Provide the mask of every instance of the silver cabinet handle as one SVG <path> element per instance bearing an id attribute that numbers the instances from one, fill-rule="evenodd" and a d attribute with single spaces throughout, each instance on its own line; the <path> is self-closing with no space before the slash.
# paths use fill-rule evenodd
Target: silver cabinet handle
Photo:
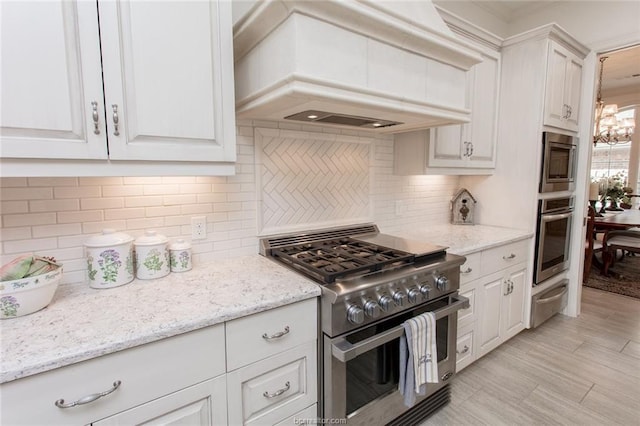
<path id="1" fill-rule="evenodd" d="M 87 404 L 95 401 L 105 396 L 110 394 L 116 390 L 121 385 L 121 381 L 117 379 L 113 384 L 112 388 L 106 391 L 85 396 L 73 402 L 69 403 L 65 403 L 63 398 L 55 401 L 55 405 L 60 408 L 70 408 L 75 406 Z"/>
<path id="2" fill-rule="evenodd" d="M 474 147 L 472 142 L 469 142 L 470 151 L 469 156 L 470 158 L 473 155 L 474 151 Z"/>
<path id="3" fill-rule="evenodd" d="M 516 254 L 512 253 L 508 256 L 502 256 L 503 260 L 510 260 L 515 258 L 516 256 Z"/>
<path id="4" fill-rule="evenodd" d="M 502 294 L 505 295 L 505 296 L 510 294 L 511 290 L 511 281 L 509 280 L 505 280 L 506 288 L 504 293 Z"/>
<path id="5" fill-rule="evenodd" d="M 472 272 L 472 268 L 468 267 L 464 270 L 461 270 L 460 273 L 463 274 L 468 274 Z"/>
<path id="6" fill-rule="evenodd" d="M 265 332 L 262 336 L 263 339 L 268 340 L 278 339 L 284 336 L 290 332 L 290 330 L 289 326 L 285 326 L 284 330 L 280 332 L 278 332 L 270 336 L 268 336 Z"/>
<path id="7" fill-rule="evenodd" d="M 114 133 L 113 133 L 116 137 L 120 135 L 118 127 L 119 121 L 118 111 L 118 107 L 117 104 L 113 104 L 112 107 L 113 111 L 113 115 Z"/>
<path id="8" fill-rule="evenodd" d="M 290 383 L 291 382 L 287 381 L 284 388 L 278 390 L 272 393 L 270 393 L 266 391 L 263 393 L 263 396 L 268 399 L 271 399 L 277 397 L 281 395 L 290 389 Z"/>
<path id="9" fill-rule="evenodd" d="M 96 135 L 100 134 L 99 125 L 98 104 L 95 100 L 91 102 L 92 112 L 92 117 L 94 125 L 94 134 L 97 134 Z"/>
<path id="10" fill-rule="evenodd" d="M 470 349 L 468 345 L 464 345 L 464 347 L 461 351 L 457 351 L 457 354 L 462 354 L 467 353 Z"/>

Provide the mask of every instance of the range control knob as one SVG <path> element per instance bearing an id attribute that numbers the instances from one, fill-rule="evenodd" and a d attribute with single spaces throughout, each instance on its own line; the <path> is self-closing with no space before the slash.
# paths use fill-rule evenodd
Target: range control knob
<path id="1" fill-rule="evenodd" d="M 425 299 L 428 299 L 430 295 L 431 287 L 430 285 L 424 285 L 420 286 L 420 291 Z"/>
<path id="2" fill-rule="evenodd" d="M 443 291 L 448 289 L 449 284 L 449 280 L 446 276 L 442 275 L 435 277 L 435 283 L 438 290 Z"/>
<path id="3" fill-rule="evenodd" d="M 406 294 L 402 291 L 395 291 L 392 296 L 394 301 L 395 302 L 397 306 L 403 306 L 407 297 Z"/>
<path id="4" fill-rule="evenodd" d="M 385 294 L 381 296 L 380 296 L 378 300 L 378 302 L 380 306 L 383 311 L 388 312 L 392 307 L 393 300 L 389 295 Z"/>
<path id="5" fill-rule="evenodd" d="M 380 306 L 376 302 L 372 300 L 369 300 L 364 303 L 364 311 L 366 315 L 372 318 L 377 318 L 380 316 L 381 312 Z"/>
<path id="6" fill-rule="evenodd" d="M 420 295 L 420 293 L 419 289 L 415 288 L 411 288 L 408 292 L 408 301 L 411 303 L 415 303 L 417 302 Z"/>
<path id="7" fill-rule="evenodd" d="M 355 305 L 351 304 L 350 304 L 347 309 L 347 317 L 348 321 L 354 324 L 360 324 L 364 322 L 364 313 L 363 309 Z"/>

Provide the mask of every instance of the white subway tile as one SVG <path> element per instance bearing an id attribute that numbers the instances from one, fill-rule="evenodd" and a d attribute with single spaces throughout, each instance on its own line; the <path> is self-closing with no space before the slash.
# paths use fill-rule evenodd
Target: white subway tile
<path id="1" fill-rule="evenodd" d="M 227 240 L 223 241 L 214 241 L 214 250 L 218 251 L 221 250 L 226 250 L 237 249 L 241 247 L 241 241 L 239 240 Z"/>
<path id="2" fill-rule="evenodd" d="M 181 233 L 186 235 L 190 235 L 191 231 L 190 230 L 190 217 L 182 215 L 177 216 L 168 216 L 164 218 L 165 222 L 165 226 L 181 226 Z"/>
<path id="3" fill-rule="evenodd" d="M 102 186 L 123 185 L 123 177 L 79 177 L 79 184 L 82 186 L 95 186 L 93 185 Z"/>
<path id="4" fill-rule="evenodd" d="M 81 233 L 81 224 L 77 223 L 72 223 L 70 224 L 44 225 L 40 226 L 33 226 L 32 228 L 33 238 L 42 238 L 56 236 L 75 235 Z"/>
<path id="5" fill-rule="evenodd" d="M 125 206 L 129 208 L 130 207 L 142 207 L 159 206 L 163 205 L 163 196 L 141 196 L 139 197 L 129 197 L 125 198 Z"/>
<path id="6" fill-rule="evenodd" d="M 180 192 L 180 184 L 175 184 L 169 185 L 163 184 L 161 185 L 144 185 L 144 195 L 158 195 L 179 194 Z"/>
<path id="7" fill-rule="evenodd" d="M 88 222 L 82 224 L 82 232 L 85 234 L 94 234 L 101 233 L 103 229 L 113 229 L 121 231 L 126 229 L 126 220 L 114 220 L 110 221 Z"/>
<path id="8" fill-rule="evenodd" d="M 102 189 L 102 195 L 105 197 L 135 196 L 140 196 L 144 194 L 144 185 L 127 185 L 119 186 L 104 186 Z"/>
<path id="9" fill-rule="evenodd" d="M 213 191 L 216 192 L 228 193 L 231 192 L 240 192 L 240 191 L 242 187 L 240 183 L 221 183 L 219 184 L 214 184 L 213 187 Z"/>
<path id="10" fill-rule="evenodd" d="M 162 182 L 162 178 L 160 177 L 124 177 L 123 179 L 125 184 L 128 185 L 132 184 L 135 185 L 159 184 L 163 183 Z"/>
<path id="11" fill-rule="evenodd" d="M 85 261 L 85 254 L 83 245 L 78 247 L 68 248 L 58 248 L 49 250 L 47 256 L 52 256 L 59 262 L 63 263 L 81 259 L 83 261 Z M 65 273 L 67 272 L 65 268 Z"/>
<path id="12" fill-rule="evenodd" d="M 253 127 L 249 126 L 238 126 L 237 131 L 237 136 L 244 136 L 253 138 L 254 132 L 254 131 Z"/>
<path id="13" fill-rule="evenodd" d="M 194 184 L 181 184 L 179 189 L 180 193 L 185 194 L 193 194 L 210 193 L 212 190 L 212 185 L 206 183 Z"/>
<path id="14" fill-rule="evenodd" d="M 104 211 L 104 219 L 107 220 L 128 219 L 139 218 L 145 218 L 145 208 L 126 208 L 124 209 L 108 209 Z"/>
<path id="15" fill-rule="evenodd" d="M 79 199 L 55 199 L 53 200 L 37 200 L 29 202 L 29 210 L 32 212 L 47 212 L 70 211 L 75 211 L 80 210 L 80 203 Z"/>
<path id="16" fill-rule="evenodd" d="M 57 242 L 56 238 L 50 238 L 34 239 L 30 239 L 11 241 L 3 242 L 3 253 L 13 253 L 17 254 L 24 253 L 35 252 L 39 254 L 47 254 L 43 251 L 57 248 Z"/>
<path id="17" fill-rule="evenodd" d="M 216 203 L 213 205 L 214 209 L 214 212 L 226 212 L 237 211 L 241 210 L 242 206 L 242 203 L 238 202 L 226 202 L 224 203 Z"/>
<path id="18" fill-rule="evenodd" d="M 61 280 L 61 284 L 78 284 L 83 283 L 81 284 L 86 284 L 88 280 L 86 271 L 73 271 L 69 273 L 64 272 Z"/>
<path id="19" fill-rule="evenodd" d="M 227 200 L 227 193 L 217 192 L 216 193 L 198 194 L 197 195 L 197 203 L 215 203 L 226 202 Z"/>
<path id="20" fill-rule="evenodd" d="M 1 178 L 0 179 L 0 188 L 17 187 L 25 187 L 28 185 L 26 177 L 3 177 Z"/>
<path id="21" fill-rule="evenodd" d="M 7 227 L 30 226 L 37 225 L 56 224 L 56 213 L 31 213 L 29 214 L 12 214 L 3 216 L 3 226 Z"/>
<path id="22" fill-rule="evenodd" d="M 48 187 L 71 186 L 78 186 L 78 177 L 28 177 L 28 185 L 31 187 Z"/>
<path id="23" fill-rule="evenodd" d="M 132 219 L 128 219 L 126 222 L 126 229 L 131 230 L 140 230 L 153 229 L 158 228 L 164 226 L 164 217 L 158 217 L 156 218 Z"/>
<path id="24" fill-rule="evenodd" d="M 204 214 L 213 212 L 213 208 L 211 203 L 204 203 L 202 204 L 194 204 L 184 205 L 180 206 L 181 214 L 185 215 L 198 214 Z"/>
<path id="25" fill-rule="evenodd" d="M 100 221 L 104 220 L 103 214 L 103 210 L 88 210 L 84 211 L 58 212 L 57 215 L 57 222 L 61 224 L 66 223 L 76 223 L 89 222 Z"/>
<path id="26" fill-rule="evenodd" d="M 198 202 L 197 196 L 194 194 L 186 194 L 182 195 L 168 195 L 163 197 L 163 202 L 164 206 L 175 205 L 194 204 Z"/>
<path id="27" fill-rule="evenodd" d="M 145 217 L 157 217 L 172 216 L 177 215 L 181 213 L 181 206 L 162 206 L 158 207 L 149 207 L 145 208 Z"/>
<path id="28" fill-rule="evenodd" d="M 3 228 L 0 233 L 0 241 L 4 241 L 19 240 L 27 239 L 32 237 L 31 232 L 31 227 L 18 227 L 14 228 Z"/>
<path id="29" fill-rule="evenodd" d="M 162 183 L 165 184 L 183 184 L 196 183 L 196 177 L 194 176 L 169 176 L 165 177 L 162 177 Z"/>
<path id="30" fill-rule="evenodd" d="M 197 177 L 196 178 L 196 183 L 207 183 L 216 184 L 225 183 L 226 181 L 226 177 L 210 176 L 199 176 Z"/>
<path id="31" fill-rule="evenodd" d="M 77 187 L 54 187 L 54 196 L 56 199 L 65 198 L 76 198 L 99 197 L 102 195 L 100 186 L 79 186 Z"/>
<path id="32" fill-rule="evenodd" d="M 64 236 L 58 237 L 58 245 L 59 249 L 78 249 L 83 250 L 83 244 L 93 235 L 89 234 L 80 234 L 82 235 L 68 236 Z"/>
<path id="33" fill-rule="evenodd" d="M 24 213 L 29 212 L 28 201 L 0 201 L 0 214 Z"/>
<path id="34" fill-rule="evenodd" d="M 25 187 L 13 187 L 9 188 L 2 188 L 0 191 L 0 198 L 3 201 L 32 200 L 36 200 L 53 199 L 53 188 L 41 188 L 37 187 L 33 188 Z"/>
<path id="35" fill-rule="evenodd" d="M 81 199 L 81 210 L 94 210 L 116 208 L 124 208 L 124 198 L 118 198 L 114 197 L 112 198 L 87 198 Z"/>

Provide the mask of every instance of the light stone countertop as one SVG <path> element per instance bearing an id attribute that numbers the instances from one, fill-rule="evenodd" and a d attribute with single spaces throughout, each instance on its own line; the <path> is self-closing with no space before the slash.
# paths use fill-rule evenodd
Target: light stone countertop
<path id="1" fill-rule="evenodd" d="M 441 224 L 435 225 L 425 224 L 400 227 L 387 227 L 380 232 L 404 238 L 448 247 L 447 252 L 459 255 L 463 255 L 532 237 L 534 233 L 522 230 L 484 225 L 463 225 Z"/>
<path id="2" fill-rule="evenodd" d="M 6 382 L 158 340 L 320 295 L 320 287 L 315 283 L 262 256 L 256 255 L 212 262 L 182 273 L 172 273 L 161 279 L 144 281 L 136 280 L 123 286 L 109 289 L 91 289 L 88 285 L 78 284 L 60 286 L 48 308 L 29 315 L 0 321 L 0 383 Z"/>
<path id="3" fill-rule="evenodd" d="M 201 265 L 188 272 L 171 274 L 161 279 L 148 281 L 138 280 L 117 288 L 97 290 L 82 284 L 60 286 L 50 305 L 43 310 L 30 315 L 0 321 L 0 383 L 6 382 L 158 340 L 320 295 L 320 287 L 315 283 L 262 256 L 256 255 L 213 262 L 207 265 Z M 424 224 L 407 227 L 385 227 L 381 232 L 419 241 L 446 246 L 450 253 L 462 255 L 531 237 L 533 233 L 513 229 L 479 225 Z"/>

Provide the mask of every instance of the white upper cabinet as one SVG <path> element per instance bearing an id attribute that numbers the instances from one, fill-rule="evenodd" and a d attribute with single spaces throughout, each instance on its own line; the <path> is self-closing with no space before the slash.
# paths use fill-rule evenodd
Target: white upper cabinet
<path id="1" fill-rule="evenodd" d="M 101 1 L 97 3 L 57 1 L 53 2 L 11 2 L 3 5 L 2 24 L 2 119 L 1 124 L 3 168 L 17 159 L 102 159 L 110 162 L 90 163 L 96 174 L 111 174 L 103 167 L 113 160 L 166 162 L 170 166 L 180 166 L 187 173 L 197 173 L 191 163 L 209 164 L 216 162 L 232 164 L 236 157 L 231 14 L 231 4 L 227 2 L 155 2 Z M 53 174 L 60 163 L 46 165 Z M 76 167 L 80 164 L 66 162 L 65 166 Z M 113 173 L 127 173 L 121 167 Z M 129 169 L 136 169 L 138 164 L 129 164 Z M 150 173 L 158 173 L 161 169 L 155 168 Z M 30 167 L 24 160 L 19 165 Z"/>
<path id="2" fill-rule="evenodd" d="M 483 42 L 476 37 L 467 39 L 479 52 L 483 61 L 473 66 L 466 74 L 467 107 L 471 109 L 471 119 L 469 123 L 431 128 L 427 131 L 422 131 L 413 136 L 406 134 L 395 135 L 395 173 L 402 175 L 431 174 L 490 174 L 495 166 L 497 134 L 498 106 L 500 79 L 500 54 L 498 48 L 499 41 Z"/>
<path id="3" fill-rule="evenodd" d="M 430 142 L 428 166 L 437 167 L 494 168 L 495 162 L 498 92 L 500 73 L 500 57 L 498 52 L 487 50 L 482 53 L 483 61 L 475 66 L 468 72 L 467 83 L 469 94 L 468 98 L 471 104 L 471 122 L 466 124 L 432 128 L 430 132 Z"/>
<path id="4" fill-rule="evenodd" d="M 98 18 L 95 5 L 88 2 L 75 3 L 64 1 L 54 2 L 6 2 L 2 4 L 1 25 L 1 42 L 2 60 L 0 132 L 2 138 L 0 156 L 5 157 L 32 158 L 62 158 L 107 159 L 107 151 L 104 124 L 104 98 L 102 86 Z M 99 125 L 97 131 L 94 125 L 93 110 Z"/>
<path id="5" fill-rule="evenodd" d="M 551 126 L 577 132 L 580 100 L 580 93 L 582 78 L 582 59 L 565 47 L 550 39 L 547 62 L 547 75 L 545 92 L 544 125 Z"/>

